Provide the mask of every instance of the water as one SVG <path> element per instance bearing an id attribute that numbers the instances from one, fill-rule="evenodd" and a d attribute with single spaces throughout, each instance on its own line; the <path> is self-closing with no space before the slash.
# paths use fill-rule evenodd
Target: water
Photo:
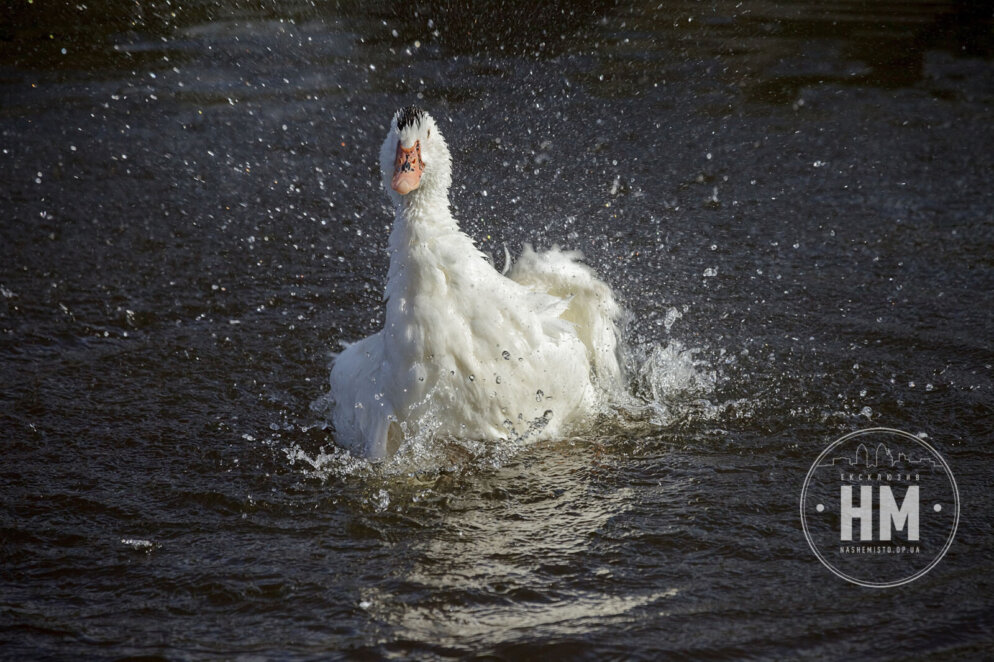
<path id="1" fill-rule="evenodd" d="M 503 5 L 414 10 L 391 3 L 314 7 L 307 3 L 204 2 L 137 4 L 107 1 L 55 8 L 25 2 L 7 9 L 0 33 L 0 353 L 3 462 L 0 483 L 0 654 L 7 659 L 270 659 L 497 657 L 622 658 L 981 658 L 994 644 L 994 506 L 990 498 L 994 283 L 993 41 L 990 11 L 977 3 L 716 3 Z M 587 436 L 531 446 L 457 442 L 416 449 L 377 467 L 336 451 L 333 434 L 308 407 L 324 392 L 331 352 L 381 325 L 389 215 L 376 172 L 376 152 L 392 110 L 416 100 L 441 120 L 454 155 L 456 216 L 499 265 L 525 241 L 580 249 L 626 302 L 634 388 L 649 404 L 641 414 L 605 422 Z M 954 545 L 933 572 L 899 589 L 870 590 L 844 583 L 819 564 L 804 538 L 796 510 L 806 470 L 826 445 L 845 432 L 880 425 L 926 434 L 956 474 L 964 513 Z"/>

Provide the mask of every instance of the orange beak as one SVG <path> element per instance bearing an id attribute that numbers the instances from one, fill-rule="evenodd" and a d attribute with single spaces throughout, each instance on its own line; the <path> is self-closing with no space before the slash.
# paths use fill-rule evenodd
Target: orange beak
<path id="1" fill-rule="evenodd" d="M 405 195 L 419 187 L 424 170 L 419 141 L 415 141 L 414 145 L 407 149 L 403 148 L 399 140 L 398 142 L 396 154 L 394 175 L 391 182 L 391 187 L 401 195 Z"/>

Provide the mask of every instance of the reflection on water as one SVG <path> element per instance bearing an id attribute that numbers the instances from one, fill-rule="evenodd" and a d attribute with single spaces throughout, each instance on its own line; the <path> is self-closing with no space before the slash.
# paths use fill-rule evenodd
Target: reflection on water
<path id="1" fill-rule="evenodd" d="M 610 481 L 610 466 L 597 460 L 605 451 L 594 444 L 565 444 L 536 453 L 526 453 L 524 458 L 487 476 L 469 481 L 447 494 L 444 511 L 433 524 L 434 536 L 405 552 L 414 564 L 396 579 L 408 596 L 395 596 L 376 588 L 362 593 L 371 615 L 397 628 L 399 637 L 441 643 L 474 642 L 493 645 L 524 629 L 554 626 L 559 630 L 581 632 L 593 623 L 602 623 L 676 592 L 665 587 L 648 587 L 644 592 L 619 594 L 606 579 L 611 576 L 613 559 L 603 549 L 604 526 L 613 518 L 624 518 L 632 497 L 632 490 Z M 594 568 L 591 559 L 600 557 L 602 566 Z"/>

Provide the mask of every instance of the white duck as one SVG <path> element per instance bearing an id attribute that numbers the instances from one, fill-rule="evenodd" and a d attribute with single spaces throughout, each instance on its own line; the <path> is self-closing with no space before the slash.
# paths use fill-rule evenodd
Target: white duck
<path id="1" fill-rule="evenodd" d="M 555 438 L 583 426 L 622 386 L 616 319 L 621 311 L 610 288 L 588 267 L 578 262 L 580 254 L 555 249 L 537 254 L 528 244 L 507 277 L 496 271 L 457 224 L 450 211 L 451 157 L 445 141 L 431 115 L 412 105 L 395 113 L 379 155 L 383 181 L 396 212 L 389 243 L 390 260 L 386 290 L 385 328 L 345 348 L 334 361 L 329 383 L 337 441 L 355 454 L 377 460 L 393 453 L 405 438 L 426 426 L 437 435 L 472 439 Z"/>

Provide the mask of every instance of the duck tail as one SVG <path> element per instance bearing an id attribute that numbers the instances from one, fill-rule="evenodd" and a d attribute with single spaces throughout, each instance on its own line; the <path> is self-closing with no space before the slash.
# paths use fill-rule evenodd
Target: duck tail
<path id="1" fill-rule="evenodd" d="M 559 316 L 574 325 L 577 335 L 585 345 L 598 384 L 607 391 L 614 391 L 623 387 L 624 381 L 619 356 L 621 343 L 618 323 L 622 310 L 609 286 L 588 266 L 582 263 L 582 254 L 578 251 L 563 251 L 556 245 L 547 251 L 536 252 L 530 244 L 525 244 L 522 254 L 509 271 L 508 277 L 519 283 L 568 301 L 568 305 Z"/>

